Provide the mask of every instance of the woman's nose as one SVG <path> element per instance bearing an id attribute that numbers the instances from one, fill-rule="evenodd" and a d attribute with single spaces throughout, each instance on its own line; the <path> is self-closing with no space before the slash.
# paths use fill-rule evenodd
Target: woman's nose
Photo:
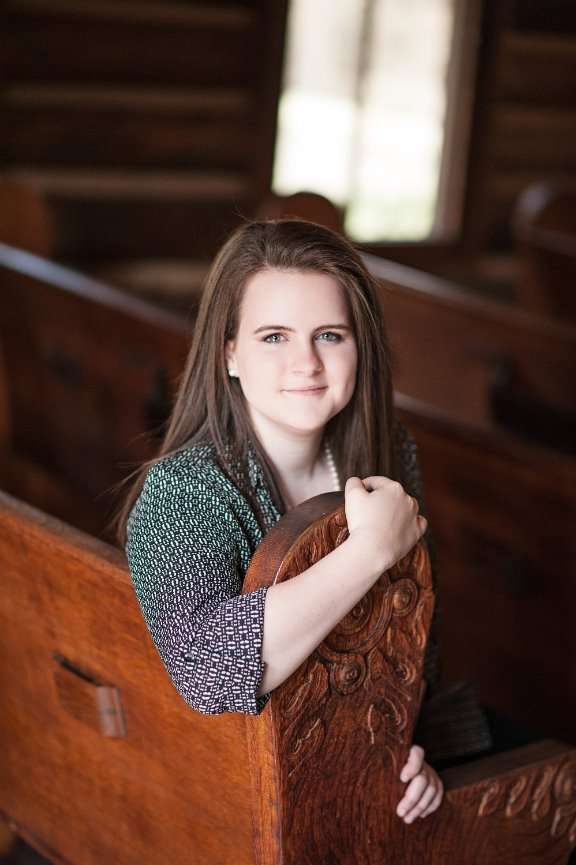
<path id="1" fill-rule="evenodd" d="M 293 371 L 308 375 L 322 370 L 323 366 L 322 360 L 316 346 L 307 344 L 295 347 L 292 359 L 292 367 Z"/>

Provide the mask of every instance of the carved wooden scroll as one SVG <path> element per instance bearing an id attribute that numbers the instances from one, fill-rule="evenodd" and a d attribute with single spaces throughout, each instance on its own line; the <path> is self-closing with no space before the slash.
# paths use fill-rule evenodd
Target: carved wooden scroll
<path id="1" fill-rule="evenodd" d="M 576 843 L 576 751 L 556 742 L 547 741 L 475 761 L 442 773 L 447 794 L 438 812 L 407 825 L 395 813 L 406 786 L 398 778 L 408 753 L 422 695 L 423 660 L 434 601 L 429 561 L 423 542 L 399 563 L 382 576 L 298 670 L 275 691 L 261 715 L 246 718 L 253 787 L 255 863 L 262 865 L 441 865 L 562 865 Z M 244 592 L 293 577 L 327 554 L 348 537 L 341 494 L 327 494 L 308 501 L 284 517 L 268 535 L 255 554 L 243 588 Z"/>
<path id="2" fill-rule="evenodd" d="M 399 781 L 400 771 L 407 757 L 420 704 L 423 657 L 434 603 L 428 555 L 422 543 L 391 571 L 385 573 L 298 670 L 275 692 L 261 716 L 247 719 L 256 785 L 256 805 L 261 825 L 256 827 L 259 863 L 284 861 L 285 865 L 328 862 L 371 863 L 381 860 L 388 834 L 387 823 L 400 821 L 394 812 L 405 785 Z M 249 590 L 258 567 L 276 582 L 292 578 L 326 555 L 347 537 L 344 507 L 333 508 L 343 496 L 328 494 L 305 504 L 333 505 L 329 514 L 311 524 L 283 556 L 280 545 L 290 541 L 290 513 L 267 538 L 269 545 L 280 544 L 277 555 L 255 556 L 243 590 Z M 279 858 L 280 844 L 284 859 Z"/>

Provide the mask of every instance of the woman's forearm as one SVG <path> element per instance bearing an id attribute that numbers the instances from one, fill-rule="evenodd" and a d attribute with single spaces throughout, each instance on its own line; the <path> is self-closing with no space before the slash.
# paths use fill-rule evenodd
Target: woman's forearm
<path id="1" fill-rule="evenodd" d="M 289 677 L 315 649 L 330 632 L 369 590 L 378 578 L 392 563 L 382 560 L 361 542 L 350 536 L 346 541 L 308 569 L 290 580 L 269 587 L 265 601 L 262 657 L 265 667 L 258 695 L 264 694 L 274 689 Z"/>

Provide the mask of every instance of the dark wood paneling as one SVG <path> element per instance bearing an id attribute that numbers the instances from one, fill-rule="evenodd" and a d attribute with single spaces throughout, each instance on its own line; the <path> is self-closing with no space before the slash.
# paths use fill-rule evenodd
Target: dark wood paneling
<path id="1" fill-rule="evenodd" d="M 207 201 L 202 198 L 176 201 L 147 199 L 135 200 L 85 200 L 54 197 L 53 204 L 55 218 L 59 226 L 58 241 L 53 254 L 58 258 L 108 259 L 147 257 L 151 254 L 168 256 L 206 259 L 217 250 L 227 235 L 238 223 L 243 215 L 250 213 L 253 204 L 246 200 Z"/>
<path id="2" fill-rule="evenodd" d="M 82 260 L 177 256 L 209 258 L 231 227 L 252 213 L 269 188 L 273 163 L 277 104 L 281 75 L 287 2 L 260 0 L 239 3 L 131 2 L 52 0 L 11 0 L 2 7 L 3 53 L 0 121 L 5 132 L 0 142 L 0 161 L 12 180 L 25 183 L 45 204 L 52 217 L 54 255 Z M 107 169 L 115 174 L 112 178 L 97 173 Z M 19 246 L 19 238 L 9 234 L 9 240 Z M 201 182 L 189 184 L 189 174 Z M 84 177 L 73 174 L 83 167 Z"/>
<path id="3" fill-rule="evenodd" d="M 517 198 L 529 184 L 546 179 L 560 181 L 574 174 L 576 166 L 573 143 L 576 126 L 576 38 L 568 29 L 553 33 L 547 28 L 518 28 L 516 14 L 520 5 L 512 0 L 485 0 L 484 42 L 482 46 L 482 64 L 480 72 L 466 208 L 464 239 L 467 247 L 475 251 L 511 251 L 513 244 L 510 226 Z M 542 15 L 553 15 L 551 11 L 541 6 Z"/>
<path id="4" fill-rule="evenodd" d="M 576 38 L 568 36 L 541 36 L 532 34 L 524 36 L 514 33 L 504 31 L 499 34 L 498 46 L 493 73 L 494 80 L 492 97 L 522 104 L 531 104 L 546 109 L 551 104 L 574 105 L 576 94 Z"/>
<path id="5" fill-rule="evenodd" d="M 514 28 L 523 31 L 529 31 L 563 33 L 570 32 L 576 34 L 576 7 L 573 0 L 548 0 L 544 3 L 540 0 L 516 0 L 513 15 Z"/>
<path id="6" fill-rule="evenodd" d="M 0 159 L 7 165 L 17 163 L 78 166 L 83 165 L 106 166 L 187 168 L 194 170 L 250 170 L 257 125 L 244 109 L 230 116 L 191 111 L 189 116 L 171 116 L 165 112 L 110 110 L 50 108 L 8 108 L 3 112 L 5 130 L 0 141 Z"/>
<path id="7" fill-rule="evenodd" d="M 242 24 L 232 27 L 219 26 L 217 22 L 174 21 L 130 19 L 78 14 L 68 8 L 65 14 L 25 8 L 21 10 L 9 7 L 2 13 L 3 44 L 2 61 L 4 78 L 21 81 L 55 81 L 167 83 L 192 83 L 198 86 L 215 85 L 232 81 L 236 87 L 248 84 L 257 74 L 259 53 L 254 31 Z"/>
<path id="8" fill-rule="evenodd" d="M 534 108 L 519 106 L 509 106 L 505 103 L 499 103 L 493 110 L 492 130 L 494 137 L 491 152 L 491 163 L 495 172 L 513 175 L 529 171 L 539 175 L 543 173 L 554 175 L 563 172 L 576 174 L 576 111 L 572 108 Z"/>

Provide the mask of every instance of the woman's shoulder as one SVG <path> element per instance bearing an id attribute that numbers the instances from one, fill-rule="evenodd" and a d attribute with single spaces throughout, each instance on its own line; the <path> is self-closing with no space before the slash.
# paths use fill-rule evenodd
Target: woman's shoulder
<path id="1" fill-rule="evenodd" d="M 128 533 L 134 533 L 137 527 L 146 531 L 177 524 L 196 525 L 200 526 L 224 515 L 230 508 L 230 502 L 234 495 L 234 487 L 217 462 L 215 446 L 209 444 L 193 444 L 161 458 L 149 467 L 139 496 L 135 503 L 128 520 Z"/>
<path id="2" fill-rule="evenodd" d="M 224 473 L 218 464 L 216 457 L 216 448 L 210 443 L 195 443 L 163 457 L 151 465 L 147 472 L 144 485 L 147 489 L 176 488 L 192 490 L 198 486 L 216 481 L 224 477 Z"/>

